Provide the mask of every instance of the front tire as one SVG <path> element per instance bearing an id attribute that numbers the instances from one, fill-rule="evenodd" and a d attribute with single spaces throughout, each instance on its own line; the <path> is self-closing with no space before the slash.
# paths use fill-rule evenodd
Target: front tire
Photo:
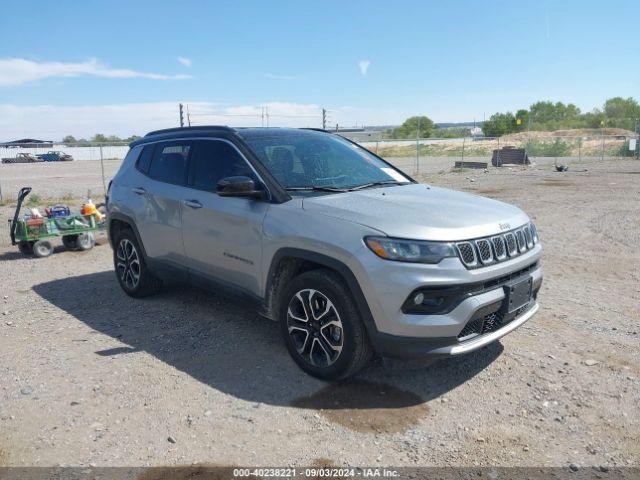
<path id="1" fill-rule="evenodd" d="M 53 252 L 53 246 L 49 240 L 44 239 L 36 241 L 33 245 L 33 253 L 35 257 L 40 258 L 44 258 L 50 256 Z"/>
<path id="2" fill-rule="evenodd" d="M 299 367 L 309 374 L 322 379 L 333 380 L 342 379 L 355 374 L 365 366 L 372 356 L 372 349 L 363 323 L 350 291 L 340 276 L 330 270 L 322 269 L 307 272 L 295 277 L 286 288 L 281 298 L 279 313 L 281 331 L 290 354 Z"/>
<path id="3" fill-rule="evenodd" d="M 122 289 L 130 296 L 136 298 L 140 298 L 148 296 L 158 292 L 162 285 L 162 281 L 150 273 L 147 267 L 142 250 L 135 236 L 132 231 L 128 229 L 120 230 L 114 243 L 115 247 L 113 252 L 114 266 L 118 281 Z"/>

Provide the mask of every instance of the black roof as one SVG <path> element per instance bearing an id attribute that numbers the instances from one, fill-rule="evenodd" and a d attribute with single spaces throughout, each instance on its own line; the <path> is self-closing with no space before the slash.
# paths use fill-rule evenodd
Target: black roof
<path id="1" fill-rule="evenodd" d="M 203 126 L 178 127 L 163 129 L 152 131 L 146 134 L 145 137 L 163 134 L 173 133 L 178 132 L 182 132 L 191 134 L 195 131 L 203 131 L 207 132 L 214 131 L 218 132 L 221 131 L 234 132 L 235 129 L 227 126 L 213 125 L 207 125 Z"/>
<path id="2" fill-rule="evenodd" d="M 242 132 L 246 132 L 265 133 L 277 131 L 281 132 L 286 131 L 299 131 L 301 130 L 327 132 L 325 130 L 313 128 L 305 128 L 301 129 L 297 128 L 277 127 L 240 127 L 234 128 L 226 126 L 216 125 L 207 125 L 203 126 L 179 127 L 151 131 L 143 137 L 131 143 L 131 147 L 148 142 L 153 136 L 153 140 L 165 140 L 178 139 L 195 135 L 204 137 L 211 136 L 227 136 L 236 135 Z"/>

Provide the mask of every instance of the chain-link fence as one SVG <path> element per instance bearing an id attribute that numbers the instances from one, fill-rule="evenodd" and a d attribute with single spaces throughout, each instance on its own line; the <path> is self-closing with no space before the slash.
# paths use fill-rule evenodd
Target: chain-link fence
<path id="1" fill-rule="evenodd" d="M 410 174 L 421 173 L 429 174 L 450 171 L 458 161 L 486 163 L 490 169 L 493 152 L 508 149 L 523 149 L 534 164 L 562 164 L 572 166 L 626 157 L 637 157 L 640 150 L 640 141 L 637 137 L 617 135 L 561 136 L 538 132 L 531 134 L 525 132 L 497 138 L 475 137 L 444 139 L 396 140 L 391 139 L 372 142 L 360 142 L 364 147 L 376 153 Z M 44 144 L 16 144 L 9 146 L 0 146 L 0 202 L 11 202 L 15 200 L 18 190 L 24 186 L 32 186 L 35 198 L 58 200 L 85 198 L 89 196 L 97 200 L 105 195 L 108 184 L 117 171 L 128 150 L 127 143 L 88 143 L 69 145 L 52 143 Z"/>
<path id="2" fill-rule="evenodd" d="M 526 154 L 532 163 L 554 163 L 566 165 L 586 164 L 615 158 L 638 157 L 640 150 L 640 142 L 637 137 L 620 135 L 558 136 L 548 133 L 536 132 L 535 134 L 524 133 L 500 137 L 468 137 L 462 138 L 403 140 L 388 139 L 372 142 L 361 142 L 363 146 L 391 162 L 408 173 L 432 173 L 450 169 L 458 162 L 473 162 L 486 163 L 488 167 L 492 166 L 491 160 L 495 152 L 503 152 L 507 150 L 520 149 Z"/>
<path id="3" fill-rule="evenodd" d="M 32 186 L 34 198 L 61 199 L 83 198 L 87 196 L 99 199 L 105 195 L 108 183 L 115 174 L 128 150 L 128 143 L 93 143 L 87 142 L 80 145 L 69 145 L 50 143 L 35 144 L 31 143 L 0 146 L 0 156 L 2 163 L 0 167 L 0 202 L 9 202 L 15 200 L 18 190 L 24 186 Z"/>

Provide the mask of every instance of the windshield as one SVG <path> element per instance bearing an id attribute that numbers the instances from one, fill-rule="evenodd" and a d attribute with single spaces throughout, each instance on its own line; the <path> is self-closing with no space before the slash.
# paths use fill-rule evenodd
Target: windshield
<path id="1" fill-rule="evenodd" d="M 357 187 L 404 183 L 409 183 L 411 180 L 366 150 L 338 136 L 319 132 L 300 130 L 267 131 L 263 130 L 239 131 L 240 135 L 284 188 L 292 190 L 317 189 L 327 189 L 346 190 Z"/>

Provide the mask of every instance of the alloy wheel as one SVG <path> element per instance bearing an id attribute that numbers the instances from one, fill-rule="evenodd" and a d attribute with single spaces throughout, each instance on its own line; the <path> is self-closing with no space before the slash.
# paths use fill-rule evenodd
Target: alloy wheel
<path id="1" fill-rule="evenodd" d="M 316 289 L 304 289 L 299 291 L 291 298 L 287 310 L 287 329 L 291 340 L 298 354 L 308 363 L 317 367 L 327 367 L 333 364 L 339 357 L 342 351 L 344 342 L 344 332 L 342 322 L 336 308 L 326 295 Z"/>
<path id="2" fill-rule="evenodd" d="M 129 240 L 125 238 L 120 241 L 116 253 L 117 260 L 116 267 L 119 276 L 124 285 L 131 290 L 135 289 L 138 285 L 140 278 L 140 261 L 138 253 L 133 243 Z"/>

